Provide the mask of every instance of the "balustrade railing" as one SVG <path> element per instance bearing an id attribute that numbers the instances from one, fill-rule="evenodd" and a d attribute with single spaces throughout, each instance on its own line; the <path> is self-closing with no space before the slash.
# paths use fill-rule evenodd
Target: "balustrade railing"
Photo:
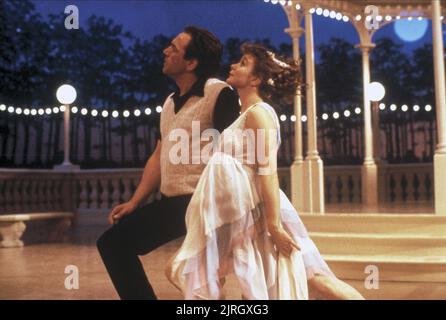
<path id="1" fill-rule="evenodd" d="M 106 211 L 118 204 L 129 200 L 136 188 L 143 172 L 142 168 L 134 169 L 105 169 L 83 170 L 64 172 L 52 170 L 10 169 L 0 169 L 0 214 L 12 213 L 64 211 L 83 212 L 91 212 Z M 380 203 L 406 204 L 415 203 L 433 203 L 434 190 L 433 171 L 432 164 L 381 164 L 379 168 L 379 195 Z M 327 204 L 361 203 L 361 166 L 326 166 L 324 170 L 325 182 L 325 200 Z M 278 173 L 281 187 L 289 197 L 291 192 L 291 184 L 290 169 L 286 167 L 281 167 Z"/>

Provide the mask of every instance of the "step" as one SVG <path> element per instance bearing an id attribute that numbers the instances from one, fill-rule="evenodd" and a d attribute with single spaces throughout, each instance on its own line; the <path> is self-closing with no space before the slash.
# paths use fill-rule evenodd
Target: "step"
<path id="1" fill-rule="evenodd" d="M 427 257 L 420 257 L 365 255 L 323 255 L 323 257 L 337 277 L 348 283 L 354 287 L 367 299 L 386 300 L 384 299 L 397 300 L 403 300 L 446 299 L 446 259 L 444 256 L 438 257 L 433 256 Z M 370 269 L 366 273 L 366 267 L 375 266 L 373 273 L 378 275 L 378 288 L 371 288 L 366 285 L 367 279 L 370 275 Z"/>
<path id="2" fill-rule="evenodd" d="M 410 282 L 380 281 L 378 289 L 368 289 L 364 286 L 364 282 L 360 280 L 348 280 L 345 281 L 355 288 L 368 300 L 446 300 L 446 287 L 444 282 Z"/>
<path id="3" fill-rule="evenodd" d="M 317 232 L 310 232 L 310 236 L 322 254 L 343 255 L 370 255 L 393 256 L 409 256 L 413 257 L 434 256 L 446 256 L 446 236 L 403 235 L 395 234 L 367 234 L 345 233 Z"/>
<path id="4" fill-rule="evenodd" d="M 381 233 L 404 234 L 413 234 L 446 235 L 446 216 L 430 215 L 420 215 L 384 214 L 334 214 L 316 215 L 302 214 L 300 216 L 306 227 L 310 231 L 318 232 L 349 233 L 363 233 L 368 234 Z"/>
<path id="5" fill-rule="evenodd" d="M 375 266 L 378 272 L 380 281 L 395 282 L 433 282 L 446 284 L 446 257 L 442 256 L 415 257 L 399 256 L 363 255 L 335 255 L 323 254 L 323 257 L 336 275 L 343 280 L 359 280 L 364 281 L 370 274 L 370 270 L 366 272 L 366 267 Z"/>

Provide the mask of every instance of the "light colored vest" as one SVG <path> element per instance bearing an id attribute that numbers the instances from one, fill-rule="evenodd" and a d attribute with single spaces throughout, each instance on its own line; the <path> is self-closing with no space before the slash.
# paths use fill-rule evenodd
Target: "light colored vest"
<path id="1" fill-rule="evenodd" d="M 174 196 L 192 194 L 195 189 L 201 174 L 204 169 L 205 165 L 201 160 L 199 164 L 192 163 L 192 121 L 199 121 L 199 127 L 200 136 L 203 131 L 213 127 L 213 114 L 216 101 L 222 89 L 228 86 L 225 82 L 214 78 L 209 78 L 205 84 L 203 97 L 195 96 L 191 96 L 180 110 L 175 114 L 174 102 L 171 94 L 166 100 L 163 106 L 160 119 L 161 143 L 161 154 L 160 158 L 161 176 L 161 181 L 160 192 L 167 196 Z M 187 163 L 173 163 L 169 157 L 169 152 L 174 146 L 179 144 L 179 138 L 173 139 L 169 139 L 169 135 L 173 129 L 182 129 L 181 131 L 187 134 L 189 150 L 188 159 Z M 195 140 L 200 142 L 200 151 L 210 141 L 201 141 L 199 139 Z M 174 131 L 179 133 L 179 130 Z"/>

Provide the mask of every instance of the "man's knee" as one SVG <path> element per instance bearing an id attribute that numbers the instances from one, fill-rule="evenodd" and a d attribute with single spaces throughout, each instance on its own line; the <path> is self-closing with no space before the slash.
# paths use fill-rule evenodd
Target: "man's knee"
<path id="1" fill-rule="evenodd" d="M 116 229 L 115 231 L 113 227 L 105 231 L 98 239 L 96 243 L 97 248 L 100 252 L 104 252 L 108 249 L 115 246 L 117 240 Z"/>

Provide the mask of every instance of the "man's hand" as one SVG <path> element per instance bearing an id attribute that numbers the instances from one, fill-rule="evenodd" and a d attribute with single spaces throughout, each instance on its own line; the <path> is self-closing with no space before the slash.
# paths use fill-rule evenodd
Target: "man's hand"
<path id="1" fill-rule="evenodd" d="M 118 222 L 122 217 L 131 213 L 137 208 L 137 204 L 133 202 L 130 201 L 125 203 L 115 206 L 110 213 L 108 217 L 108 220 L 110 224 L 114 224 Z"/>

